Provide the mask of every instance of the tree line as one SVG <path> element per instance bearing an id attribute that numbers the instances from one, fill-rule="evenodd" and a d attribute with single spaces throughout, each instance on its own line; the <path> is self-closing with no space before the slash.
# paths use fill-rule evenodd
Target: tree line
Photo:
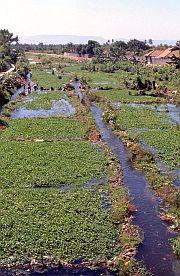
<path id="1" fill-rule="evenodd" d="M 17 46 L 22 49 L 26 51 L 34 50 L 47 51 L 53 51 L 61 53 L 67 52 L 76 53 L 81 55 L 88 54 L 94 56 L 92 55 L 97 55 L 107 50 L 108 49 L 112 51 L 116 54 L 120 51 L 130 51 L 139 52 L 143 50 L 149 50 L 151 46 L 149 42 L 145 41 L 141 41 L 136 39 L 133 39 L 127 42 L 127 43 L 123 41 L 116 41 L 112 40 L 112 41 L 108 40 L 107 42 L 102 45 L 98 42 L 93 40 L 89 40 L 86 44 L 76 44 L 70 43 L 72 42 L 62 45 L 64 44 L 43 44 L 42 42 L 38 44 L 18 44 Z"/>

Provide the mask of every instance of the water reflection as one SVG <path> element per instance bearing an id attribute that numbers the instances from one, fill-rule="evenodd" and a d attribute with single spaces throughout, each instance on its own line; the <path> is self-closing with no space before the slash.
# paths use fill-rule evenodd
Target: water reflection
<path id="1" fill-rule="evenodd" d="M 67 100 L 63 99 L 61 99 L 53 104 L 52 108 L 47 110 L 29 110 L 23 107 L 14 110 L 14 111 L 11 116 L 12 119 L 21 118 L 44 118 L 56 116 L 63 116 L 67 117 L 71 116 L 75 114 L 76 110 Z"/>

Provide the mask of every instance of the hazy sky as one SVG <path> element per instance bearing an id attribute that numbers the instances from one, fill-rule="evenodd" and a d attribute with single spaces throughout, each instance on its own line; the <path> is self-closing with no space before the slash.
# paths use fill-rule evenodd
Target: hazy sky
<path id="1" fill-rule="evenodd" d="M 105 38 L 133 38 L 146 39 L 150 38 L 155 39 L 169 39 L 180 40 L 180 0 L 0 0 L 0 29 L 7 28 L 16 35 L 20 36 L 25 35 L 48 34 L 90 35 L 101 36 Z"/>

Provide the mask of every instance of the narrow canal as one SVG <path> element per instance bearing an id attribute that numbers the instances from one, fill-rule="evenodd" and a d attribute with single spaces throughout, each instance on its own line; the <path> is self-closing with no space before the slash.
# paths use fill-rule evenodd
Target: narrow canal
<path id="1" fill-rule="evenodd" d="M 165 275 L 169 276 L 174 275 L 179 275 L 180 270 L 180 263 L 175 256 L 172 251 L 172 249 L 168 241 L 173 235 L 167 231 L 166 224 L 160 219 L 158 215 L 159 207 L 158 201 L 151 190 L 143 173 L 132 168 L 128 160 L 128 151 L 119 138 L 114 135 L 112 131 L 103 121 L 101 111 L 98 107 L 92 105 L 91 110 L 95 119 L 98 127 L 101 133 L 103 141 L 106 142 L 109 147 L 113 152 L 119 159 L 123 173 L 125 186 L 128 187 L 130 194 L 133 198 L 133 201 L 137 208 L 134 218 L 134 224 L 138 225 L 144 232 L 144 239 L 143 244 L 139 248 L 137 258 L 139 260 L 143 260 L 149 270 L 150 269 L 154 275 L 158 276 Z"/>

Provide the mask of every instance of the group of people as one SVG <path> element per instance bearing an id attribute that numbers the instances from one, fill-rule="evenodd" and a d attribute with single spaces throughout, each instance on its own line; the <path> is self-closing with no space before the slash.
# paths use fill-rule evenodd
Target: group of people
<path id="1" fill-rule="evenodd" d="M 28 72 L 27 76 L 26 74 L 26 79 L 24 79 L 23 83 L 23 87 L 25 94 L 29 94 L 33 91 L 37 91 L 38 87 L 38 81 L 34 82 L 31 81 L 32 73 L 30 72 Z"/>
<path id="2" fill-rule="evenodd" d="M 23 85 L 23 89 L 25 93 L 25 94 L 29 94 L 33 91 L 37 91 L 38 89 L 38 82 L 36 81 L 37 82 L 32 82 L 29 80 L 28 82 L 24 81 Z"/>

